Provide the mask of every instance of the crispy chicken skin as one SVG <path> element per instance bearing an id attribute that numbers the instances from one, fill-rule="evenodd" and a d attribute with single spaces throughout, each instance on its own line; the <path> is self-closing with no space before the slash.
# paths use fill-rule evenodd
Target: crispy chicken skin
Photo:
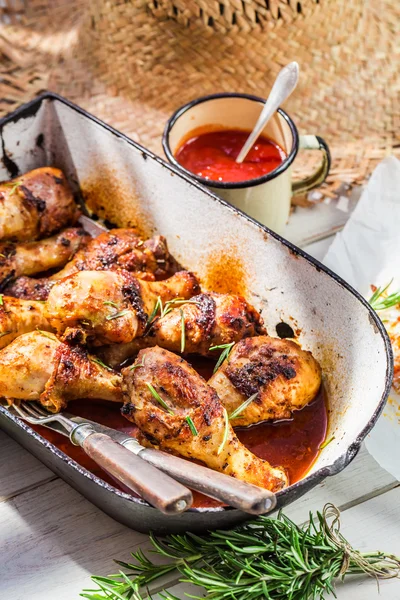
<path id="1" fill-rule="evenodd" d="M 84 331 L 87 341 L 96 345 L 108 343 L 119 344 L 126 343 L 143 334 L 147 325 L 148 318 L 158 297 L 164 302 L 177 297 L 189 297 L 198 292 L 198 282 L 193 274 L 183 271 L 177 273 L 167 280 L 156 282 L 148 282 L 137 279 L 129 272 L 121 270 L 119 271 L 80 271 L 57 282 L 52 288 L 48 297 L 45 311 L 50 323 L 59 334 L 66 332 L 66 338 L 71 342 L 76 332 L 65 331 L 69 328 Z"/>
<path id="2" fill-rule="evenodd" d="M 135 354 L 141 348 L 156 345 L 174 352 L 180 353 L 182 338 L 182 317 L 184 321 L 185 341 L 185 354 L 194 353 L 206 356 L 216 356 L 216 351 L 209 351 L 210 347 L 235 342 L 245 338 L 266 333 L 260 314 L 241 296 L 215 293 L 205 293 L 192 297 L 188 303 L 180 305 L 174 308 L 164 316 L 155 320 L 145 338 L 136 340 L 130 346 L 122 346 L 103 349 L 102 354 L 108 364 L 116 366 Z"/>
<path id="3" fill-rule="evenodd" d="M 51 412 L 58 412 L 67 406 L 68 401 L 80 398 L 88 398 L 101 399 L 117 402 L 122 402 L 121 376 L 103 367 L 94 361 L 95 359 L 80 348 L 73 348 L 61 342 L 52 334 L 34 331 L 20 336 L 5 348 L 0 351 L 0 396 L 11 401 L 15 399 L 38 401 Z"/>
<path id="4" fill-rule="evenodd" d="M 64 268 L 48 278 L 35 279 L 22 276 L 5 288 L 6 293 L 19 298 L 39 300 L 45 300 L 56 281 L 74 273 L 85 270 L 118 270 L 122 269 L 135 273 L 136 278 L 151 281 L 162 279 L 176 270 L 174 261 L 169 254 L 166 241 L 163 236 L 155 236 L 145 241 L 138 237 L 134 229 L 115 229 L 101 234 L 90 241 L 76 253 L 73 259 Z"/>
<path id="5" fill-rule="evenodd" d="M 27 276 L 20 276 L 13 282 L 7 285 L 3 290 L 6 295 L 25 300 L 30 300 L 43 301 L 47 299 L 51 289 L 55 282 L 55 281 L 45 277 L 43 278 L 35 278 Z"/>
<path id="6" fill-rule="evenodd" d="M 49 238 L 32 242 L 21 242 L 19 243 L 7 242 L 0 243 L 0 288 L 8 282 L 23 275 L 31 275 L 52 269 L 63 267 L 73 256 L 80 246 L 84 245 L 88 241 L 90 237 L 82 228 L 68 228 Z"/>
<path id="7" fill-rule="evenodd" d="M 20 335 L 38 329 L 49 331 L 53 331 L 45 315 L 45 307 L 43 303 L 34 301 L 26 301 L 6 296 L 1 296 L 0 315 L 0 348 L 3 348 Z"/>
<path id="8" fill-rule="evenodd" d="M 207 385 L 203 378 L 183 359 L 172 353 L 158 347 L 141 350 L 138 356 L 135 369 L 128 367 L 122 371 L 125 403 L 122 409 L 122 414 L 137 425 L 150 444 L 184 457 L 200 460 L 213 469 L 265 488 L 276 491 L 288 484 L 287 477 L 283 469 L 273 467 L 267 462 L 257 457 L 244 447 L 236 436 L 230 424 L 226 423 L 225 412 L 215 391 Z M 147 384 L 152 385 L 154 389 L 161 397 L 167 408 L 163 407 L 152 394 Z M 198 434 L 193 433 L 187 421 L 190 416 Z"/>
<path id="9" fill-rule="evenodd" d="M 64 174 L 58 169 L 50 167 L 43 167 L 29 172 L 8 182 L 0 183 L 0 241 L 31 241 L 47 237 L 64 227 L 75 223 L 80 214 Z"/>
<path id="10" fill-rule="evenodd" d="M 122 269 L 135 273 L 136 278 L 152 281 L 167 277 L 171 268 L 170 257 L 166 241 L 163 236 L 156 236 L 144 241 L 138 236 L 134 229 L 115 229 L 103 233 L 90 241 L 87 246 L 78 252 L 70 263 L 61 271 L 52 276 L 52 279 L 60 279 L 75 272 L 85 270 L 101 270 Z"/>
<path id="11" fill-rule="evenodd" d="M 252 402 L 235 418 L 231 421 L 233 426 L 244 426 L 267 420 L 275 420 L 289 418 L 294 410 L 299 410 L 314 399 L 321 385 L 321 368 L 310 352 L 304 350 L 296 343 L 291 340 L 260 336 L 242 340 L 234 346 L 229 356 L 208 382 L 217 392 L 222 403 L 230 414 L 239 407 L 251 396 L 258 393 Z"/>

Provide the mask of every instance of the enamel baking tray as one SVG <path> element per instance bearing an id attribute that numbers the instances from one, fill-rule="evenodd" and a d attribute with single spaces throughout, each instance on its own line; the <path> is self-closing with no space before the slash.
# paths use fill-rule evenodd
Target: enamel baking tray
<path id="1" fill-rule="evenodd" d="M 382 323 L 363 298 L 341 279 L 305 253 L 214 195 L 141 146 L 66 100 L 52 93 L 46 93 L 0 121 L 2 157 L 0 178 L 5 180 L 40 166 L 49 165 L 61 168 L 67 176 L 79 202 L 84 200 L 89 210 L 117 226 L 139 225 L 145 234 L 161 233 L 166 236 L 170 250 L 180 263 L 197 274 L 205 287 L 218 291 L 234 290 L 241 293 L 262 312 L 269 333 L 276 336 L 276 326 L 281 323 L 288 324 L 304 347 L 312 351 L 322 366 L 329 403 L 329 437 L 335 439 L 323 449 L 307 477 L 278 494 L 278 508 L 292 502 L 326 478 L 340 472 L 356 455 L 362 441 L 373 426 L 383 407 L 390 388 L 393 368 L 391 346 Z M 137 530 L 159 532 L 198 531 L 231 526 L 246 519 L 248 515 L 231 508 L 193 509 L 178 516 L 165 516 L 140 499 L 120 491 L 90 473 L 5 409 L 0 406 L 0 427 L 88 499 L 115 519 Z"/>

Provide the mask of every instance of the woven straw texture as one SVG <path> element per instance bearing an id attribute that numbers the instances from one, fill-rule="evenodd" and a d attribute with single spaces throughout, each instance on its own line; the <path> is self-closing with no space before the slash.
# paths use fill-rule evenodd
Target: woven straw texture
<path id="1" fill-rule="evenodd" d="M 364 182 L 377 162 L 390 153 L 399 154 L 400 138 L 400 2 L 396 0 L 303 0 L 295 3 L 291 0 L 152 0 L 85 0 L 77 3 L 66 0 L 30 0 L 23 11 L 19 1 L 15 16 L 10 15 L 12 2 L 6 0 L 10 6 L 0 31 L 1 72 L 0 83 L 0 114 L 4 114 L 46 88 L 68 97 L 161 155 L 161 135 L 166 120 L 178 106 L 198 96 L 223 91 L 237 91 L 266 96 L 279 69 L 291 60 L 298 60 L 301 71 L 300 85 L 284 107 L 294 119 L 301 133 L 322 135 L 331 146 L 334 161 L 328 184 L 323 188 L 328 196 L 342 182 L 351 184 Z M 316 153 L 301 153 L 296 161 L 296 174 L 303 175 L 315 165 Z"/>

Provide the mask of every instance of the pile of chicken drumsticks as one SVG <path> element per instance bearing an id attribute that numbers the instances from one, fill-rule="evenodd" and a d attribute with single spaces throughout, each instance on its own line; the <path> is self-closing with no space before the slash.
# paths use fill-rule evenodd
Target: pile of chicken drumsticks
<path id="1" fill-rule="evenodd" d="M 64 174 L 56 168 L 43 167 L 0 186 L 0 395 L 10 403 L 20 399 L 38 401 L 51 412 L 61 411 L 70 400 L 82 398 L 102 399 L 123 404 L 122 414 L 137 425 L 146 444 L 192 459 L 198 459 L 211 468 L 276 492 L 289 483 L 285 470 L 255 456 L 236 437 L 233 427 L 289 417 L 314 399 L 321 385 L 321 369 L 314 357 L 293 341 L 268 336 L 259 313 L 242 296 L 202 291 L 194 273 L 178 269 L 176 261 L 170 256 L 165 238 L 159 235 L 143 241 L 134 229 L 112 229 L 92 238 L 77 222 L 80 214 Z M 222 349 L 224 353 L 211 379 L 205 381 L 182 356 L 195 355 L 216 358 Z"/>

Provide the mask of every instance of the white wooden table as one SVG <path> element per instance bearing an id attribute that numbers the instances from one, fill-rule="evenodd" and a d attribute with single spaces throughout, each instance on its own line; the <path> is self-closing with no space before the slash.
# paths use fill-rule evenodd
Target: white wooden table
<path id="1" fill-rule="evenodd" d="M 128 529 L 104 514 L 50 471 L 0 430 L 0 600 L 76 600 L 83 588 L 92 588 L 90 574 L 106 575 L 116 571 L 112 558 L 128 561 L 132 550 L 149 545 L 147 536 Z M 363 447 L 359 454 L 350 466 L 337 476 L 329 479 L 285 510 L 286 514 L 300 524 L 305 521 L 310 510 L 321 510 L 326 502 L 332 502 L 342 510 L 342 532 L 360 550 L 383 550 L 400 556 L 400 485 L 370 457 Z M 338 586 L 338 600 L 400 600 L 400 580 L 383 581 L 380 585 L 380 595 L 375 580 L 356 577 Z M 306 250 L 321 259 L 330 241 L 326 239 L 308 245 Z M 183 599 L 184 586 L 170 582 L 174 593 Z"/>

